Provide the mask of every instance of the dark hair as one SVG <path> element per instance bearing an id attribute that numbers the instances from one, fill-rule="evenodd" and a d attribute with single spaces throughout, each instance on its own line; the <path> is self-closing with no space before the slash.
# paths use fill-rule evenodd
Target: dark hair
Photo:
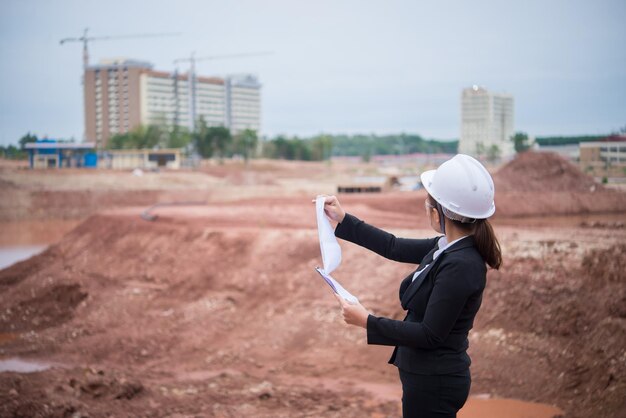
<path id="1" fill-rule="evenodd" d="M 465 223 L 455 220 L 446 217 L 448 221 L 452 223 L 459 228 L 473 235 L 476 246 L 479 253 L 487 265 L 492 268 L 498 270 L 502 263 L 502 259 L 501 248 L 498 240 L 490 223 L 487 219 L 477 219 L 472 223 Z M 436 206 L 437 202 L 428 194 L 428 199 L 432 206 Z M 439 216 L 445 216 L 442 212 Z"/>
<path id="2" fill-rule="evenodd" d="M 489 221 L 486 219 L 478 219 L 474 224 L 473 233 L 477 248 L 487 265 L 496 270 L 501 266 L 502 262 L 501 248 L 498 240 Z"/>

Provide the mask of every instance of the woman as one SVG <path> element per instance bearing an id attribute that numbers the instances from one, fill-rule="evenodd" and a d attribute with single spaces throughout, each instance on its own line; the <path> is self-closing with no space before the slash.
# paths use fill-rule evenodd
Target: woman
<path id="1" fill-rule="evenodd" d="M 339 297 L 346 323 L 366 328 L 368 344 L 396 346 L 389 362 L 398 367 L 403 390 L 402 405 L 403 417 L 454 417 L 467 400 L 471 382 L 469 367 L 471 362 L 467 354 L 468 334 L 480 306 L 486 281 L 487 266 L 498 269 L 502 261 L 499 243 L 487 219 L 495 212 L 493 180 L 485 168 L 476 159 L 459 153 L 436 169 L 424 172 L 420 177 L 428 195 L 424 203 L 427 216 L 433 229 L 444 236 L 428 239 L 402 239 L 367 224 L 344 211 L 336 198 L 332 196 L 326 198 L 325 209 L 327 216 L 338 223 L 335 232 L 336 236 L 364 247 L 395 261 L 420 265 L 401 282 L 399 295 L 402 307 L 408 312 L 403 322 L 372 315 L 360 304 L 350 304 Z"/>

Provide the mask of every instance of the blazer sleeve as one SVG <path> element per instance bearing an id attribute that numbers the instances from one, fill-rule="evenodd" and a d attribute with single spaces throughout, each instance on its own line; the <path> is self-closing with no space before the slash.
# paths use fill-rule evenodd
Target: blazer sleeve
<path id="1" fill-rule="evenodd" d="M 445 341 L 462 311 L 468 298 L 477 289 L 472 289 L 468 275 L 479 273 L 468 268 L 460 263 L 448 263 L 442 265 L 437 273 L 437 277 L 425 311 L 423 322 L 402 321 L 369 315 L 367 321 L 367 336 L 368 344 L 383 345 L 405 346 L 424 349 L 435 349 Z"/>
<path id="2" fill-rule="evenodd" d="M 396 238 L 394 235 L 370 225 L 350 214 L 346 214 L 344 220 L 338 224 L 335 231 L 335 235 L 339 238 L 349 241 L 375 252 L 384 257 L 395 261 L 408 263 L 419 264 L 427 253 L 435 246 L 439 238 L 425 239 L 416 239 Z"/>

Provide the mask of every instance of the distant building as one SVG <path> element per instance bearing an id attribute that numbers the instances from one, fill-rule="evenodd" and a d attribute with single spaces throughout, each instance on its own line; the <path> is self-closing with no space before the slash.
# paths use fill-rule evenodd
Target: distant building
<path id="1" fill-rule="evenodd" d="M 596 177 L 626 177 L 626 135 L 614 135 L 606 138 L 604 141 L 590 142 L 580 142 L 580 168 L 585 172 Z"/>
<path id="2" fill-rule="evenodd" d="M 125 59 L 104 61 L 100 64 L 88 67 L 84 76 L 85 122 L 86 140 L 94 142 L 99 149 L 104 148 L 109 138 L 115 134 L 128 132 L 139 125 L 162 124 L 189 127 L 190 104 L 188 75 L 153 70 L 151 63 Z M 195 112 L 197 121 L 201 116 L 209 126 L 226 126 L 233 134 L 245 129 L 260 130 L 260 90 L 261 86 L 256 77 L 249 75 L 228 77 L 224 79 L 213 77 L 196 77 Z"/>
<path id="3" fill-rule="evenodd" d="M 29 154 L 30 168 L 38 169 L 55 168 L 82 168 L 129 169 L 156 169 L 161 168 L 176 169 L 180 168 L 182 159 L 182 149 L 140 149 L 106 150 L 96 151 L 94 143 L 74 143 L 60 142 L 56 140 L 45 139 L 32 143 L 25 144 L 25 148 Z"/>
<path id="4" fill-rule="evenodd" d="M 250 75 L 228 77 L 224 80 L 225 92 L 225 122 L 224 126 L 228 127 L 232 133 L 236 133 L 248 129 L 256 130 L 259 134 L 261 113 L 260 90 L 261 85 L 258 80 L 254 77 Z"/>
<path id="5" fill-rule="evenodd" d="M 157 150 L 141 149 L 135 149 L 133 150 L 108 150 L 100 152 L 100 161 L 99 165 L 101 168 L 118 169 L 152 169 L 163 168 L 178 169 L 181 165 L 181 149 L 161 149 Z"/>
<path id="6" fill-rule="evenodd" d="M 461 100 L 461 133 L 458 152 L 475 156 L 481 156 L 488 155 L 493 147 L 497 146 L 498 152 L 501 157 L 511 157 L 515 152 L 511 138 L 514 134 L 514 101 L 513 96 L 506 94 L 492 93 L 481 87 L 473 86 L 462 91 Z"/>
<path id="7" fill-rule="evenodd" d="M 24 146 L 29 155 L 29 162 L 30 168 L 40 169 L 45 168 L 62 168 L 79 167 L 96 168 L 98 159 L 95 150 L 95 144 L 91 143 L 73 143 L 61 142 L 51 139 L 44 139 L 32 143 L 28 143 Z"/>
<path id="8" fill-rule="evenodd" d="M 537 152 L 549 152 L 557 154 L 573 162 L 577 162 L 579 159 L 580 148 L 578 143 L 576 144 L 552 145 L 540 145 L 536 143 L 532 147 L 533 150 Z"/>

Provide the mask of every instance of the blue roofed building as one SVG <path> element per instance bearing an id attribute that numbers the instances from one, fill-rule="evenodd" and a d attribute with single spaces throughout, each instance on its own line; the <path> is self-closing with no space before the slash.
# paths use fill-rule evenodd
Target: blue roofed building
<path id="1" fill-rule="evenodd" d="M 94 143 L 76 143 L 62 142 L 52 139 L 43 139 L 35 142 L 26 144 L 25 147 L 29 154 L 29 163 L 31 169 L 52 168 L 65 168 L 74 167 L 97 168 L 98 156 L 96 152 Z"/>

